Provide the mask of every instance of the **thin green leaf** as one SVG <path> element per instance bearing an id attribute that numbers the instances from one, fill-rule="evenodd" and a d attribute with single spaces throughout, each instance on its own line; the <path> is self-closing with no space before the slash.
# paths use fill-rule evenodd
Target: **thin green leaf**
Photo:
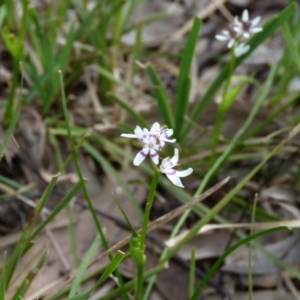
<path id="1" fill-rule="evenodd" d="M 115 102 L 128 112 L 127 113 L 133 118 L 133 119 L 136 123 L 136 124 L 140 125 L 144 127 L 148 127 L 149 126 L 146 120 L 139 114 L 133 108 L 123 100 L 114 94 L 109 92 L 107 94 L 108 98 L 109 97 Z"/>
<path id="2" fill-rule="evenodd" d="M 87 298 L 87 296 L 89 296 L 92 292 L 94 289 L 94 287 L 93 287 L 89 288 L 89 289 L 82 292 L 76 295 L 69 298 L 66 299 L 68 300 L 83 300 Z"/>
<path id="3" fill-rule="evenodd" d="M 6 277 L 5 279 L 6 271 L 6 260 L 7 252 L 5 251 L 3 255 L 3 263 L 2 270 L 0 278 L 0 300 L 5 300 L 6 286 Z"/>
<path id="4" fill-rule="evenodd" d="M 294 2 L 285 8 L 282 12 L 277 15 L 273 16 L 263 27 L 263 31 L 257 33 L 249 40 L 250 50 L 242 56 L 236 60 L 235 68 L 243 62 L 253 51 L 269 37 L 286 21 L 293 15 L 296 10 L 297 6 Z M 190 118 L 192 121 L 192 123 L 197 121 L 201 114 L 203 110 L 209 102 L 217 92 L 227 77 L 229 71 L 230 65 L 230 61 L 222 70 L 207 90 L 194 109 L 191 114 Z M 191 123 L 188 123 L 184 130 L 183 136 L 187 136 L 187 135 L 191 128 Z"/>
<path id="5" fill-rule="evenodd" d="M 167 94 L 167 93 L 156 71 L 151 63 L 147 63 L 145 67 L 145 69 L 152 83 L 156 100 L 158 104 L 160 113 L 164 123 L 169 126 L 169 127 L 174 128 L 174 120 L 171 108 Z"/>
<path id="6" fill-rule="evenodd" d="M 84 195 L 88 204 L 89 208 L 90 211 L 98 232 L 100 235 L 105 249 L 109 249 L 109 246 L 104 234 L 103 229 L 98 218 L 93 204 L 85 183 L 76 152 L 76 148 L 73 139 L 70 124 L 67 106 L 67 102 L 64 89 L 64 85 L 62 73 L 63 72 L 59 71 L 59 80 L 60 84 L 61 94 L 63 109 L 65 120 L 65 122 L 68 134 L 68 137 L 71 148 L 72 155 L 76 169 L 76 171 L 79 177 L 79 181 L 81 185 L 83 192 Z"/>
<path id="7" fill-rule="evenodd" d="M 45 262 L 47 257 L 47 253 L 45 251 L 43 255 L 40 259 L 37 264 L 35 268 L 31 269 L 20 285 L 16 292 L 12 298 L 12 300 L 17 300 L 22 299 L 22 298 L 30 286 L 35 277 L 37 276 L 39 271 L 42 267 Z"/>
<path id="8" fill-rule="evenodd" d="M 116 270 L 118 266 L 121 262 L 125 256 L 125 253 L 119 250 L 119 251 L 116 252 L 109 264 L 106 268 L 104 272 L 97 283 L 97 285 L 101 284 L 102 283 Z"/>
<path id="9" fill-rule="evenodd" d="M 0 30 L 7 14 L 7 10 L 5 5 L 1 5 L 3 6 L 0 6 Z"/>
<path id="10" fill-rule="evenodd" d="M 69 294 L 69 298 L 75 296 L 76 293 L 84 277 L 84 274 L 86 270 L 93 258 L 101 243 L 101 240 L 99 235 L 97 235 L 97 236 L 90 247 L 81 264 L 77 272 L 76 271 L 76 275 L 71 287 Z"/>
<path id="11" fill-rule="evenodd" d="M 200 30 L 202 24 L 200 19 L 197 16 L 194 20 L 192 28 L 188 36 L 187 42 L 184 50 L 180 66 L 180 70 L 177 82 L 177 89 L 175 101 L 175 126 L 176 137 L 181 136 L 181 131 L 183 127 L 184 119 L 185 115 L 187 112 L 189 102 L 190 84 L 187 79 L 190 75 L 190 71 L 195 49 L 197 44 Z"/>
<path id="12" fill-rule="evenodd" d="M 271 228 L 249 236 L 244 239 L 243 239 L 232 246 L 221 255 L 218 259 L 208 271 L 205 276 L 201 281 L 190 300 L 196 300 L 204 287 L 208 281 L 217 269 L 222 263 L 229 254 L 230 254 L 242 245 L 247 243 L 255 239 L 268 234 L 271 233 L 281 230 L 288 230 L 288 228 L 284 226 L 280 226 L 282 227 Z"/>
<path id="13" fill-rule="evenodd" d="M 189 267 L 189 297 L 190 297 L 194 294 L 195 288 L 195 272 L 196 264 L 195 253 L 196 251 L 195 247 L 192 247 L 191 250 L 190 269 Z"/>

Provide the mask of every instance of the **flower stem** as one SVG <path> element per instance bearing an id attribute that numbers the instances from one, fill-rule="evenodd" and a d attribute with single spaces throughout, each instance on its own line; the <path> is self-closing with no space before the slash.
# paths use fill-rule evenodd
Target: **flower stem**
<path id="1" fill-rule="evenodd" d="M 150 216 L 151 209 L 153 202 L 154 196 L 156 191 L 156 187 L 159 179 L 160 173 L 159 171 L 155 171 L 155 173 L 152 180 L 146 204 L 145 209 L 142 227 L 140 238 L 140 243 L 141 249 L 142 251 L 145 247 L 145 241 L 147 230 L 147 228 Z"/>
<path id="2" fill-rule="evenodd" d="M 142 228 L 140 236 L 140 251 L 142 255 L 144 255 L 145 249 L 145 242 L 150 215 L 151 209 L 153 203 L 154 197 L 156 190 L 157 184 L 159 179 L 160 173 L 159 171 L 155 171 L 151 184 L 149 192 L 146 203 L 143 221 Z M 136 298 L 137 300 L 141 300 L 143 296 L 143 279 L 144 267 L 146 260 L 146 258 L 139 263 L 137 265 L 138 272 L 137 277 L 137 285 Z"/>

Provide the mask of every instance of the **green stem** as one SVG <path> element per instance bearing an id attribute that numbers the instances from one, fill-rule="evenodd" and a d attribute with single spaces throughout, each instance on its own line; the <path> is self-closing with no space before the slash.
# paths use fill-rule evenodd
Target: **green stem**
<path id="1" fill-rule="evenodd" d="M 143 221 L 140 238 L 140 244 L 141 250 L 144 250 L 146 248 L 144 247 L 148 224 L 150 216 L 151 209 L 153 202 L 154 196 L 156 191 L 156 187 L 159 179 L 160 173 L 159 171 L 155 171 L 155 173 L 152 180 L 149 193 L 147 199 Z"/>
<path id="2" fill-rule="evenodd" d="M 136 296 L 136 300 L 142 300 L 143 294 L 143 280 L 144 268 L 144 264 L 140 265 L 137 265 L 137 272 L 138 270 L 137 277 L 137 285 Z"/>
<path id="3" fill-rule="evenodd" d="M 159 171 L 155 171 L 151 184 L 149 192 L 146 203 L 145 210 L 142 227 L 140 237 L 140 249 L 141 255 L 144 255 L 145 249 L 145 242 L 150 215 L 151 209 L 153 203 L 154 197 L 160 174 L 160 172 Z M 137 283 L 136 298 L 137 300 L 141 300 L 143 296 L 143 277 L 145 261 L 147 260 L 142 260 L 137 265 L 138 272 L 137 277 Z"/>

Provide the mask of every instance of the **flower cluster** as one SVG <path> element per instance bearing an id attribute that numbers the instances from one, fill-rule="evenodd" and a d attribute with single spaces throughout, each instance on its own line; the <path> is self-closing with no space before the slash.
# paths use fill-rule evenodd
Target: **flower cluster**
<path id="1" fill-rule="evenodd" d="M 242 16 L 241 21 L 239 21 L 238 17 L 235 17 L 233 23 L 229 24 L 228 30 L 223 30 L 223 35 L 216 35 L 216 39 L 224 41 L 228 41 L 227 48 L 233 48 L 235 56 L 238 57 L 249 51 L 250 46 L 245 43 L 250 37 L 252 35 L 263 30 L 261 27 L 256 27 L 260 21 L 260 15 L 252 20 L 249 19 L 249 14 L 248 10 L 244 10 Z"/>
<path id="2" fill-rule="evenodd" d="M 137 125 L 133 134 L 121 134 L 122 137 L 133 138 L 137 138 L 141 142 L 143 146 L 142 150 L 138 152 L 134 159 L 133 164 L 137 166 L 141 164 L 148 155 L 149 155 L 154 164 L 159 165 L 159 153 L 165 145 L 166 142 L 173 143 L 177 140 L 168 138 L 173 135 L 173 130 L 169 129 L 165 126 L 161 127 L 159 123 L 155 122 L 151 127 L 150 131 L 146 128 L 143 129 Z M 174 153 L 174 157 L 170 158 L 168 157 L 163 159 L 160 165 L 159 170 L 167 176 L 174 185 L 181 187 L 183 187 L 181 182 L 180 177 L 185 177 L 189 175 L 193 172 L 192 168 L 182 171 L 178 171 L 173 168 L 178 165 L 179 153 L 178 149 L 175 148 Z"/>

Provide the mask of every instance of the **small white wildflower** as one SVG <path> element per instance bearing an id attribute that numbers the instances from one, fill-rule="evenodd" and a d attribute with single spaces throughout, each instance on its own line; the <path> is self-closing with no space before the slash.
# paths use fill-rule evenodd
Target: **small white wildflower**
<path id="1" fill-rule="evenodd" d="M 250 47 L 251 46 L 244 44 L 246 43 L 239 43 L 241 44 L 236 44 L 234 48 L 234 53 L 236 57 L 240 57 L 241 56 L 247 52 L 249 51 Z"/>
<path id="2" fill-rule="evenodd" d="M 163 159 L 160 166 L 160 171 L 166 175 L 173 184 L 179 187 L 184 187 L 180 179 L 180 177 L 185 177 L 189 175 L 193 172 L 193 168 L 189 168 L 183 171 L 178 171 L 174 169 L 173 168 L 178 165 L 179 153 L 177 148 L 175 148 L 174 151 L 174 155 L 172 158 L 168 157 Z"/>
<path id="3" fill-rule="evenodd" d="M 155 164 L 159 164 L 159 156 L 157 152 L 161 150 L 165 144 L 165 142 L 169 142 L 173 143 L 177 140 L 173 139 L 172 140 L 168 139 L 173 133 L 173 129 L 167 129 L 165 126 L 161 127 L 157 121 L 151 127 L 150 131 L 145 127 L 142 131 L 141 127 L 137 126 L 136 127 L 133 134 L 121 134 L 122 137 L 132 138 L 136 138 L 140 140 L 143 144 L 143 149 L 136 154 L 133 164 L 137 166 L 141 164 L 142 162 L 147 156 L 149 153 L 152 160 Z"/>
<path id="4" fill-rule="evenodd" d="M 238 17 L 235 17 L 234 22 L 234 23 L 236 26 L 235 28 L 239 36 L 243 36 L 243 38 L 248 39 L 249 39 L 252 34 L 262 31 L 264 29 L 261 27 L 256 27 L 260 21 L 261 17 L 259 16 L 253 19 L 254 20 L 249 20 L 249 14 L 248 10 L 244 10 L 243 12 L 241 21 L 238 20 Z"/>
<path id="5" fill-rule="evenodd" d="M 223 41 L 228 41 L 227 47 L 230 48 L 233 46 L 236 40 L 238 33 L 237 29 L 235 24 L 231 24 L 228 26 L 228 30 L 223 30 L 223 35 L 215 35 L 216 39 Z"/>

